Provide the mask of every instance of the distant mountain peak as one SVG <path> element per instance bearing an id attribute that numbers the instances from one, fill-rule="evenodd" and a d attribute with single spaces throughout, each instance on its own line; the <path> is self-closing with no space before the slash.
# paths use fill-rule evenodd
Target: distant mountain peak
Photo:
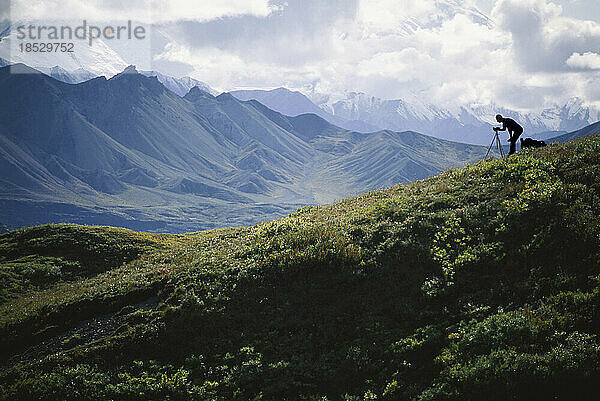
<path id="1" fill-rule="evenodd" d="M 108 80 L 111 81 L 115 81 L 134 82 L 141 83 L 142 78 L 147 78 L 138 72 L 134 65 L 129 65 L 131 66 L 126 67 L 123 71 L 115 75 Z"/>
<path id="2" fill-rule="evenodd" d="M 293 94 L 297 94 L 302 95 L 299 91 L 288 89 L 284 87 L 279 87 L 270 91 L 270 92 L 275 93 L 280 93 Z"/>
<path id="3" fill-rule="evenodd" d="M 110 81 L 117 80 L 121 80 L 119 79 L 126 78 L 141 77 L 135 66 L 131 65 L 127 67 L 123 70 L 123 71 L 115 75 L 110 78 Z"/>
<path id="4" fill-rule="evenodd" d="M 226 101 L 230 102 L 233 101 L 237 101 L 237 98 L 232 95 L 232 94 L 228 92 L 224 92 L 217 96 L 216 97 L 217 100 L 222 101 Z"/>
<path id="5" fill-rule="evenodd" d="M 1 68 L 4 70 L 4 69 L 8 70 L 11 74 L 33 74 L 42 75 L 42 73 L 38 70 L 28 66 L 22 63 L 18 63 L 14 64 L 9 64 Z"/>
<path id="6" fill-rule="evenodd" d="M 184 99 L 192 101 L 192 102 L 202 98 L 207 98 L 214 99 L 215 97 L 211 94 L 209 93 L 197 86 L 193 86 L 189 91 L 184 97 Z"/>
<path id="7" fill-rule="evenodd" d="M 138 74 L 138 73 L 137 69 L 135 65 L 129 65 L 119 74 L 117 75 L 126 74 Z"/>
<path id="8" fill-rule="evenodd" d="M 201 90 L 214 96 L 218 95 L 218 92 L 205 83 L 188 76 L 178 77 L 166 75 L 158 71 L 140 71 L 140 74 L 150 77 L 155 77 L 167 88 L 181 97 L 185 97 L 194 86 L 198 86 Z"/>
<path id="9" fill-rule="evenodd" d="M 57 72 L 64 73 L 69 72 L 60 66 L 58 65 L 56 65 L 52 67 L 49 70 L 53 72 Z"/>

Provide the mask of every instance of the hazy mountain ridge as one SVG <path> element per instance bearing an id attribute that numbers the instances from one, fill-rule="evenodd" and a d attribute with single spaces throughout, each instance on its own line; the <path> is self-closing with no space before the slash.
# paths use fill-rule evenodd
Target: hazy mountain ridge
<path id="1" fill-rule="evenodd" d="M 549 142 L 554 142 L 563 143 L 579 138 L 584 137 L 595 134 L 600 132 L 600 122 L 597 122 L 574 132 L 566 133 L 562 135 L 554 137 L 549 139 Z"/>
<path id="2" fill-rule="evenodd" d="M 370 132 L 385 129 L 396 131 L 414 131 L 443 139 L 460 142 L 486 145 L 490 142 L 496 114 L 501 114 L 516 119 L 525 128 L 525 136 L 543 140 L 585 127 L 600 120 L 600 111 L 584 105 L 582 99 L 571 99 L 566 105 L 556 105 L 536 113 L 522 113 L 496 105 L 460 105 L 452 109 L 440 107 L 427 103 L 415 96 L 405 99 L 384 100 L 364 93 L 346 92 L 343 97 L 326 95 L 312 96 L 314 102 L 301 93 L 280 88 L 273 90 L 234 91 L 233 94 L 243 100 L 254 99 L 283 114 L 296 115 L 304 113 L 315 113 L 333 124 L 346 127 L 353 126 L 355 131 Z M 315 112 L 315 106 L 321 111 Z"/>
<path id="3" fill-rule="evenodd" d="M 157 71 L 139 71 L 140 74 L 149 77 L 155 76 L 165 87 L 181 97 L 185 96 L 193 87 L 197 87 L 213 95 L 217 95 L 218 92 L 205 83 L 188 76 L 176 77 L 170 76 Z M 31 67 L 62 82 L 74 84 L 81 83 L 99 76 L 106 76 L 103 74 L 97 74 L 89 71 L 82 67 L 69 71 L 58 65 L 52 67 L 36 66 L 34 65 Z M 4 59 L 0 58 L 0 67 L 2 67 L 14 64 Z"/>
<path id="4" fill-rule="evenodd" d="M 309 98 L 297 91 L 291 91 L 284 88 L 279 88 L 271 90 L 237 90 L 229 92 L 237 98 L 245 101 L 253 99 L 276 111 L 289 116 L 296 116 L 309 113 L 317 115 L 322 118 L 335 125 L 350 130 L 360 132 L 373 132 L 378 130 L 378 128 L 362 121 L 337 117 L 331 114 L 314 104 Z"/>
<path id="5" fill-rule="evenodd" d="M 270 90 L 237 90 L 230 92 L 241 100 L 255 99 L 272 109 L 286 115 L 294 116 L 309 113 L 315 114 L 337 126 L 359 132 L 373 132 L 384 129 L 396 131 L 413 131 L 444 139 L 458 142 L 487 145 L 491 139 L 491 129 L 495 122 L 495 115 L 499 113 L 517 119 L 523 126 L 527 136 L 543 140 L 582 128 L 600 120 L 600 111 L 584 105 L 582 100 L 577 98 L 570 99 L 566 104 L 558 104 L 537 112 L 523 113 L 493 104 L 485 105 L 457 105 L 450 108 L 446 108 L 427 103 L 415 95 L 411 95 L 404 99 L 381 99 L 364 93 L 348 91 L 342 95 L 314 94 L 309 97 L 297 91 L 293 91 L 283 88 Z M 219 94 L 207 84 L 190 77 L 173 77 L 157 71 L 140 71 L 145 76 L 157 76 L 159 81 L 173 92 L 183 97 L 192 87 L 196 86 L 213 95 Z M 80 67 L 73 71 L 68 71 L 61 67 L 34 67 L 59 80 L 69 83 L 79 83 L 98 75 Z M 116 65 L 105 70 L 113 72 L 125 62 L 119 61 Z M 475 19 L 478 14 L 475 10 L 464 10 Z"/>
<path id="6" fill-rule="evenodd" d="M 360 134 L 336 127 L 315 115 L 288 117 L 269 109 L 255 101 L 241 102 L 228 93 L 215 96 L 195 87 L 183 98 L 170 91 L 155 77 L 146 77 L 130 67 L 110 79 L 100 77 L 75 85 L 64 83 L 17 64 L 27 74 L 11 74 L 9 66 L 1 70 L 0 85 L 7 95 L 1 104 L 2 139 L 10 151 L 3 153 L 3 222 L 11 226 L 54 221 L 96 222 L 150 229 L 183 231 L 221 225 L 242 224 L 283 214 L 305 204 L 329 202 L 347 195 L 428 176 L 483 156 L 483 148 L 447 142 L 413 133 Z M 373 166 L 371 171 L 361 168 L 370 160 L 391 158 L 397 161 Z"/>
<path id="7" fill-rule="evenodd" d="M 496 125 L 495 115 L 499 114 L 516 119 L 525 128 L 525 135 L 536 138 L 536 134 L 551 131 L 560 132 L 577 130 L 600 120 L 600 111 L 584 106 L 582 99 L 571 99 L 566 105 L 558 105 L 533 113 L 522 113 L 493 104 L 482 106 L 460 106 L 454 111 L 425 103 L 413 97 L 412 101 L 396 100 L 384 100 L 362 93 L 349 92 L 346 99 L 336 101 L 330 104 L 322 102 L 321 107 L 343 118 L 355 118 L 382 128 L 397 130 L 413 130 L 441 138 L 469 143 L 485 144 L 489 139 L 492 126 Z"/>
<path id="8" fill-rule="evenodd" d="M 190 77 L 189 76 L 177 77 L 170 76 L 157 71 L 140 71 L 141 74 L 149 77 L 154 76 L 168 89 L 182 97 L 186 95 L 192 88 L 197 87 L 204 91 L 213 95 L 218 95 L 218 92 L 205 83 Z"/>

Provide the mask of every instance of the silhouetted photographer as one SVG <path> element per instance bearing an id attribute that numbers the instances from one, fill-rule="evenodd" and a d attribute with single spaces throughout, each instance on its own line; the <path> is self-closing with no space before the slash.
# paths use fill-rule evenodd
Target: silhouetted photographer
<path id="1" fill-rule="evenodd" d="M 516 143 L 518 139 L 523 132 L 523 128 L 517 122 L 510 118 L 505 118 L 498 114 L 495 119 L 500 123 L 502 123 L 502 127 L 493 127 L 494 131 L 508 131 L 510 136 L 508 142 L 510 142 L 510 146 L 509 155 L 515 153 L 516 147 Z"/>

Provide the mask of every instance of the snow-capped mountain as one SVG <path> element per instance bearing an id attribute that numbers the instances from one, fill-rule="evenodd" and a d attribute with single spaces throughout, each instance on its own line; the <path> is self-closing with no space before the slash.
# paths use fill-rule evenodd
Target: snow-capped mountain
<path id="1" fill-rule="evenodd" d="M 333 115 L 340 118 L 362 121 L 380 129 L 390 129 L 396 131 L 415 131 L 442 138 L 463 142 L 478 143 L 474 138 L 462 138 L 458 140 L 454 133 L 462 128 L 461 124 L 453 118 L 452 114 L 448 111 L 415 99 L 411 102 L 402 99 L 386 100 L 362 93 L 352 92 L 346 92 L 346 97 L 330 103 L 323 103 L 319 106 L 328 111 Z M 470 127 L 468 134 L 473 134 L 473 127 Z"/>
<path id="2" fill-rule="evenodd" d="M 231 93 L 241 100 L 256 100 L 281 113 L 294 116 L 307 113 L 315 114 L 340 127 L 362 132 L 371 132 L 382 129 L 387 129 L 400 132 L 413 131 L 440 138 L 458 142 L 488 145 L 491 138 L 492 127 L 497 125 L 495 118 L 496 114 L 514 118 L 524 127 L 526 136 L 543 140 L 585 127 L 600 120 L 599 111 L 585 105 L 581 99 L 572 99 L 564 105 L 555 105 L 537 112 L 523 113 L 493 104 L 485 105 L 460 105 L 450 108 L 441 107 L 425 102 L 417 95 L 409 94 L 403 99 L 384 100 L 364 93 L 348 92 L 341 94 L 321 94 L 311 93 L 307 96 L 297 91 L 292 91 L 282 88 L 271 90 L 235 91 Z"/>
<path id="3" fill-rule="evenodd" d="M 74 44 L 68 51 L 28 51 L 20 46 L 28 41 L 22 39 L 23 29 L 18 28 L 25 26 L 54 26 L 58 27 L 69 26 L 72 30 L 76 30 L 82 25 L 82 21 L 74 21 L 50 20 L 36 21 L 12 21 L 0 27 L 0 57 L 13 63 L 21 63 L 38 68 L 50 69 L 57 65 L 68 71 L 85 70 L 97 76 L 111 77 L 117 74 L 129 65 L 136 65 L 141 69 L 149 70 L 154 69 L 154 62 L 153 55 L 160 54 L 168 40 L 159 28 L 152 28 L 148 25 L 132 22 L 135 27 L 143 26 L 148 33 L 143 39 L 137 40 L 116 39 L 110 40 L 102 38 L 94 39 L 93 44 L 88 43 L 89 39 L 79 39 L 75 36 L 69 37 L 63 41 Z"/>
<path id="4" fill-rule="evenodd" d="M 384 100 L 364 93 L 347 92 L 341 96 L 313 96 L 320 108 L 337 117 L 362 121 L 378 128 L 399 131 L 411 130 L 449 140 L 478 144 L 488 143 L 492 125 L 496 125 L 495 116 L 499 114 L 514 118 L 524 127 L 526 135 L 543 139 L 569 131 L 573 131 L 596 122 L 600 120 L 599 110 L 586 106 L 581 99 L 575 98 L 562 105 L 554 105 L 537 112 L 522 113 L 493 104 L 485 105 L 459 105 L 452 109 L 436 106 L 425 102 L 412 94 L 403 99 Z"/>
<path id="5" fill-rule="evenodd" d="M 129 65 L 150 66 L 151 56 L 151 50 L 148 46 L 143 44 L 121 43 L 117 41 L 104 41 L 97 38 L 91 47 L 84 41 L 74 41 L 74 52 L 19 52 L 18 26 L 25 25 L 20 22 L 15 22 L 4 26 L 0 27 L 0 67 L 10 64 L 22 63 L 32 67 L 60 81 L 73 84 L 83 82 L 99 76 L 111 77 L 122 71 Z M 219 94 L 206 84 L 189 76 L 179 77 L 173 77 L 154 70 L 140 71 L 143 75 L 156 77 L 167 88 L 182 97 L 186 95 L 190 89 L 196 86 L 205 91 L 214 95 Z M 159 47 L 166 42 L 159 29 L 151 29 L 152 46 Z"/>
<path id="6" fill-rule="evenodd" d="M 481 121 L 493 121 L 496 114 L 500 114 L 513 117 L 524 127 L 526 132 L 537 134 L 543 133 L 548 131 L 557 132 L 568 132 L 577 130 L 594 123 L 600 120 L 600 110 L 586 105 L 582 99 L 578 98 L 573 98 L 564 104 L 556 104 L 536 112 L 524 113 L 500 107 L 495 105 L 479 106 L 473 106 L 468 109 L 469 113 Z"/>
<path id="7" fill-rule="evenodd" d="M 86 41 L 78 40 L 70 40 L 74 43 L 73 52 L 48 52 L 20 51 L 18 44 L 23 42 L 18 37 L 18 33 L 17 28 L 22 24 L 18 22 L 10 25 L 3 30 L 0 39 L 0 57 L 12 63 L 22 63 L 30 66 L 34 66 L 48 69 L 58 65 L 63 69 L 69 71 L 74 71 L 81 68 L 97 76 L 101 75 L 112 76 L 118 73 L 127 67 L 128 63 L 123 60 L 121 56 L 110 47 L 103 40 L 96 40 L 92 46 L 87 45 Z"/>
<path id="8" fill-rule="evenodd" d="M 182 97 L 186 95 L 192 88 L 197 87 L 204 91 L 216 96 L 218 92 L 205 83 L 187 76 L 181 77 L 174 77 L 155 71 L 140 71 L 140 74 L 149 77 L 155 77 L 168 89 Z M 82 68 L 71 71 L 69 71 L 57 65 L 52 67 L 34 66 L 36 70 L 42 72 L 47 75 L 62 82 L 73 84 L 84 82 L 97 77 L 98 75 Z M 0 67 L 6 66 L 10 64 L 16 64 L 0 58 Z"/>
<path id="9" fill-rule="evenodd" d="M 523 113 L 501 107 L 496 105 L 476 106 L 470 107 L 468 112 L 481 121 L 493 121 L 495 115 L 499 113 L 513 116 L 527 129 L 534 132 L 546 130 L 553 131 L 572 131 L 597 121 L 600 119 L 598 110 L 585 106 L 584 102 L 578 98 L 572 98 L 566 104 L 560 105 L 557 104 L 537 112 Z"/>
<path id="10" fill-rule="evenodd" d="M 553 128 L 566 131 L 573 131 L 596 122 L 600 120 L 600 110 L 585 105 L 582 99 L 577 98 L 573 98 L 563 105 L 555 105 L 554 107 L 546 109 L 540 113 L 540 119 L 553 122 Z"/>
<path id="11" fill-rule="evenodd" d="M 309 113 L 314 114 L 341 128 L 364 133 L 377 131 L 378 128 L 360 121 L 335 116 L 328 110 L 319 107 L 306 96 L 298 91 L 292 91 L 281 87 L 270 90 L 238 90 L 230 92 L 234 97 L 240 100 L 246 101 L 251 99 L 256 100 L 264 105 L 285 115 L 290 116 L 296 116 Z"/>
<path id="12" fill-rule="evenodd" d="M 93 73 L 82 68 L 79 68 L 73 71 L 68 71 L 63 68 L 59 66 L 55 66 L 50 68 L 46 67 L 37 67 L 37 70 L 42 72 L 60 81 L 67 83 L 75 84 L 87 81 L 96 77 L 97 75 L 93 74 Z"/>
<path id="13" fill-rule="evenodd" d="M 188 76 L 180 77 L 173 77 L 157 71 L 140 71 L 141 74 L 148 77 L 157 77 L 158 81 L 162 83 L 166 87 L 173 92 L 182 97 L 186 95 L 192 88 L 197 87 L 203 91 L 215 96 L 219 94 L 218 92 L 205 83 Z"/>

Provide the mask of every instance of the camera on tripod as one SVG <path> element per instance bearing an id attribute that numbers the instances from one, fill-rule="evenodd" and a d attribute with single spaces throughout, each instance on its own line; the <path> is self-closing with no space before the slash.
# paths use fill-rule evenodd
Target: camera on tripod
<path id="1" fill-rule="evenodd" d="M 487 158 L 491 152 L 492 148 L 496 148 L 500 154 L 501 157 L 504 157 L 504 151 L 502 147 L 498 132 L 502 129 L 499 127 L 493 127 L 494 132 L 494 136 L 486 154 L 485 158 Z"/>

